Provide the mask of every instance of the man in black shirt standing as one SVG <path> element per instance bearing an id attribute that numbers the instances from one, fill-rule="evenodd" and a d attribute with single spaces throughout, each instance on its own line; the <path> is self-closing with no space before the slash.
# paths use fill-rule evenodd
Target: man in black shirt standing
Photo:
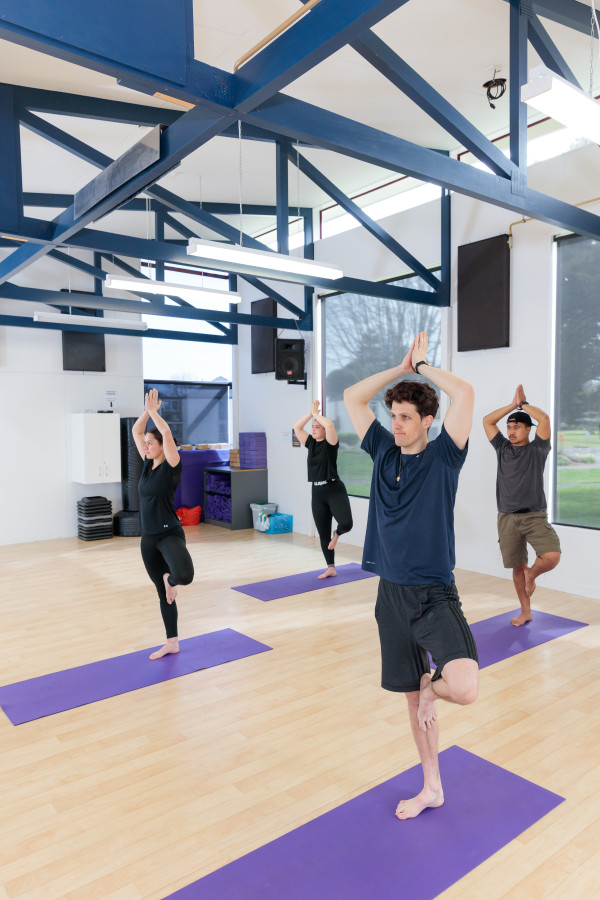
<path id="1" fill-rule="evenodd" d="M 521 608 L 521 614 L 511 620 L 513 625 L 520 626 L 532 620 L 531 597 L 535 589 L 538 576 L 556 567 L 560 560 L 560 544 L 558 536 L 548 521 L 543 482 L 544 467 L 550 448 L 551 425 L 549 415 L 528 403 L 522 385 L 518 385 L 512 403 L 486 415 L 483 420 L 484 431 L 497 455 L 498 466 L 496 488 L 498 512 L 498 534 L 504 567 L 513 569 L 513 580 Z M 499 431 L 497 423 L 508 414 L 506 439 Z M 533 547 L 536 557 L 534 564 L 528 567 L 527 543 Z M 537 423 L 537 434 L 530 442 L 532 419 Z"/>

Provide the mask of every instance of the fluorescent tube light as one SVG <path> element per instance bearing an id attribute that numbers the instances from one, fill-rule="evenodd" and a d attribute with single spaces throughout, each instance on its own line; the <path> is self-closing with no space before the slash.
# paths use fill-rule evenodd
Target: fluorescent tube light
<path id="1" fill-rule="evenodd" d="M 217 305 L 221 308 L 228 309 L 229 303 L 241 303 L 241 294 L 229 291 L 220 291 L 193 285 L 152 280 L 154 279 L 107 275 L 104 286 L 109 289 L 119 289 L 140 291 L 146 293 L 176 296 L 186 300 L 204 302 L 213 306 Z"/>
<path id="2" fill-rule="evenodd" d="M 53 323 L 65 325 L 77 325 L 95 328 L 104 328 L 108 327 L 136 331 L 144 331 L 148 329 L 147 323 L 140 321 L 136 322 L 132 321 L 108 318 L 100 318 L 91 316 L 73 315 L 67 315 L 56 313 L 39 311 L 34 313 L 33 320 L 37 322 Z"/>
<path id="3" fill-rule="evenodd" d="M 188 254 L 199 257 L 206 261 L 216 261 L 222 264 L 233 263 L 266 270 L 294 275 L 303 275 L 334 280 L 343 277 L 343 271 L 337 267 L 318 262 L 284 254 L 245 248 L 229 244 L 192 238 L 188 244 Z"/>
<path id="4" fill-rule="evenodd" d="M 528 84 L 521 86 L 521 100 L 531 106 L 574 131 L 580 136 L 585 137 L 600 145 L 600 105 L 589 95 L 549 69 L 545 66 L 541 65 L 530 70 Z"/>

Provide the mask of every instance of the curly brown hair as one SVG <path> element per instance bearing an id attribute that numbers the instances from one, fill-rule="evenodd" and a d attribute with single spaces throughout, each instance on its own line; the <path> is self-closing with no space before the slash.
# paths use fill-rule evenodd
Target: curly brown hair
<path id="1" fill-rule="evenodd" d="M 421 418 L 430 415 L 434 418 L 437 413 L 439 406 L 439 399 L 433 387 L 426 383 L 414 381 L 401 381 L 392 386 L 385 394 L 385 402 L 387 407 L 391 409 L 393 402 L 407 402 L 413 404 L 416 408 L 418 413 Z"/>

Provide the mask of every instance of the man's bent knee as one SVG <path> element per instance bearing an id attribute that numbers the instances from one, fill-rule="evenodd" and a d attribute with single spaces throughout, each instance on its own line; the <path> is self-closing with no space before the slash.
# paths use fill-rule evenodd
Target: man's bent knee
<path id="1" fill-rule="evenodd" d="M 556 551 L 552 551 L 540 555 L 540 559 L 548 566 L 552 568 L 556 567 L 560 561 L 561 557 L 561 553 Z"/>
<path id="2" fill-rule="evenodd" d="M 477 700 L 478 692 L 478 664 L 472 659 L 459 659 L 448 662 L 444 667 L 442 674 L 450 692 L 452 701 L 460 705 L 469 705 Z"/>

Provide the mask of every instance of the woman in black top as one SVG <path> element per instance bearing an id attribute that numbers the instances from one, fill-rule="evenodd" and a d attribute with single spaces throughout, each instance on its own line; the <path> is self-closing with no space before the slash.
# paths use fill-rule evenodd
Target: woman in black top
<path id="1" fill-rule="evenodd" d="M 166 643 L 161 649 L 151 654 L 149 659 L 158 659 L 170 653 L 179 653 L 176 600 L 178 584 L 190 585 L 194 575 L 193 564 L 186 545 L 184 532 L 175 512 L 173 500 L 175 492 L 181 479 L 182 465 L 177 447 L 168 424 L 158 413 L 161 404 L 157 390 L 152 389 L 145 396 L 145 410 L 133 426 L 132 433 L 137 448 L 144 460 L 139 486 L 142 559 L 148 573 L 158 592 L 161 612 L 166 632 Z M 145 434 L 145 427 L 150 416 L 157 426 Z"/>
<path id="2" fill-rule="evenodd" d="M 297 421 L 294 425 L 294 431 L 298 439 L 308 450 L 307 466 L 308 470 L 308 479 L 312 484 L 312 510 L 327 568 L 319 577 L 321 579 L 337 575 L 334 563 L 334 552 L 339 536 L 350 531 L 353 525 L 350 503 L 344 483 L 339 479 L 337 471 L 338 437 L 334 426 L 331 421 L 319 413 L 319 401 L 314 401 L 310 413 Z M 308 435 L 304 427 L 312 416 L 312 435 Z M 332 536 L 331 531 L 333 517 L 337 520 L 337 527 Z"/>

